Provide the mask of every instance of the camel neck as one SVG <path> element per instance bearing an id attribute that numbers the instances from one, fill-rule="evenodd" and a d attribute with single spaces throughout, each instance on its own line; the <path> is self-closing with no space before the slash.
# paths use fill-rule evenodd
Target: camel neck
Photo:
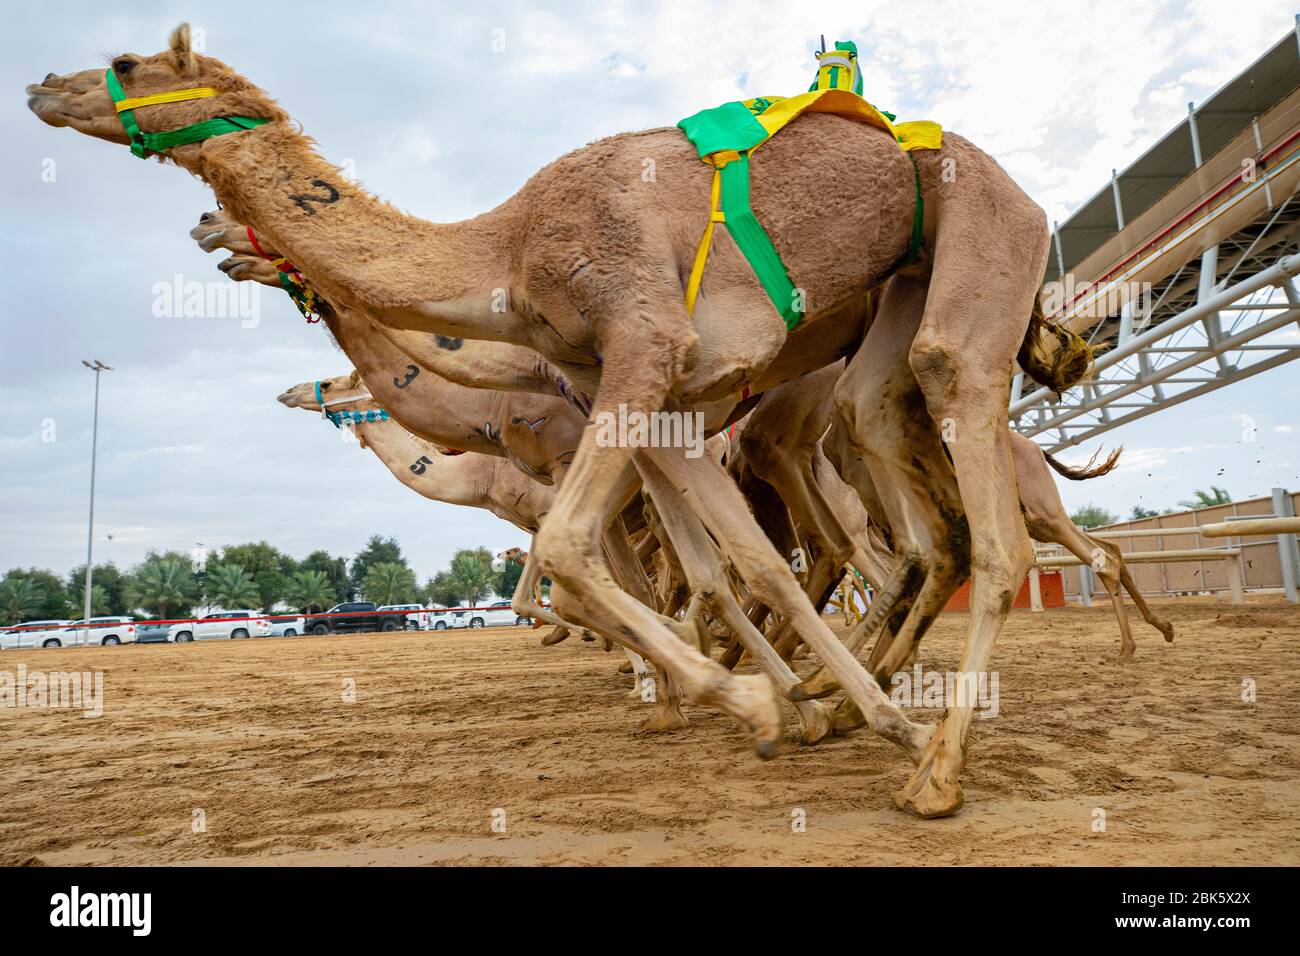
<path id="1" fill-rule="evenodd" d="M 410 216 L 369 194 L 317 154 L 311 141 L 285 122 L 273 122 L 237 136 L 218 137 L 175 152 L 176 161 L 207 182 L 234 217 L 251 226 L 263 242 L 291 260 L 330 301 L 376 315 L 421 303 L 448 303 L 449 312 L 465 311 L 475 320 L 489 310 L 494 290 L 510 287 L 503 237 L 511 232 L 504 207 L 463 222 L 438 224 Z"/>
<path id="2" fill-rule="evenodd" d="M 327 315 L 325 322 L 338 344 L 359 372 L 376 403 L 396 416 L 405 428 L 451 447 L 499 456 L 504 453 L 499 444 L 499 410 L 503 393 L 457 385 L 419 366 L 382 336 L 372 334 L 371 324 L 359 314 L 340 308 L 335 315 Z"/>
<path id="3" fill-rule="evenodd" d="M 428 498 L 452 504 L 473 506 L 481 504 L 483 479 L 477 473 L 485 459 L 472 455 L 444 456 L 430 443 L 418 438 L 391 421 L 362 423 L 355 426 L 357 436 L 399 481 Z"/>

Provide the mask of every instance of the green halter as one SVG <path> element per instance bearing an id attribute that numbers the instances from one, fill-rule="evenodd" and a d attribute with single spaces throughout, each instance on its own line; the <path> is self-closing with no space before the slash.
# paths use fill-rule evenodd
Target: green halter
<path id="1" fill-rule="evenodd" d="M 111 66 L 105 75 L 107 89 L 114 102 L 117 113 L 130 140 L 130 152 L 145 160 L 151 152 L 160 154 L 173 147 L 197 142 L 222 134 L 252 129 L 269 122 L 264 119 L 245 117 L 216 117 L 175 129 L 156 133 L 141 132 L 133 111 L 141 107 L 215 96 L 217 91 L 206 87 L 189 88 L 141 97 L 127 98 Z"/>

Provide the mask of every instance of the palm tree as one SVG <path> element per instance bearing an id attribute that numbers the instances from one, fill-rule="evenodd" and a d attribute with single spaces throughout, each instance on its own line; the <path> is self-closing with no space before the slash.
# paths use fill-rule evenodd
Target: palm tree
<path id="1" fill-rule="evenodd" d="M 490 591 L 493 575 L 490 566 L 490 557 L 485 561 L 481 552 L 462 550 L 455 555 L 451 563 L 450 570 L 451 577 L 464 595 L 467 605 L 473 606 Z"/>
<path id="2" fill-rule="evenodd" d="M 205 584 L 208 601 L 221 608 L 253 608 L 260 599 L 260 592 L 254 579 L 241 566 L 233 564 L 218 564 L 208 569 Z"/>
<path id="3" fill-rule="evenodd" d="M 394 562 L 380 562 L 369 566 L 361 583 L 366 598 L 380 605 L 410 602 L 413 598 L 416 590 L 416 580 L 413 572 L 405 565 Z"/>
<path id="4" fill-rule="evenodd" d="M 1194 491 L 1194 498 L 1178 502 L 1182 507 L 1193 510 L 1231 503 L 1232 499 L 1226 489 L 1211 485 L 1209 492 L 1198 489 Z"/>
<path id="5" fill-rule="evenodd" d="M 333 604 L 336 596 L 335 592 L 325 572 L 318 570 L 299 570 L 291 576 L 286 587 L 286 601 L 293 607 L 309 613 L 314 610 L 321 610 Z"/>
<path id="6" fill-rule="evenodd" d="M 166 619 L 170 617 L 169 612 L 184 610 L 192 599 L 195 581 L 190 567 L 183 561 L 172 558 L 158 560 L 148 560 L 134 573 L 129 591 L 133 606 L 156 609 L 160 618 Z"/>
<path id="7" fill-rule="evenodd" d="M 7 619 L 17 623 L 37 613 L 45 597 L 43 589 L 28 577 L 13 577 L 0 582 L 0 612 Z"/>

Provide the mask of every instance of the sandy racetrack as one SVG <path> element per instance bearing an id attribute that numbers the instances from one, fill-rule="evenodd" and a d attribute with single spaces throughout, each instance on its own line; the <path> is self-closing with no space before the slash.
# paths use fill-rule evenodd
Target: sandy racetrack
<path id="1" fill-rule="evenodd" d="M 282 863 L 919 864 L 931 863 L 1300 864 L 1300 611 L 1276 598 L 1253 598 L 1242 608 L 1203 598 L 1157 603 L 1179 631 L 1174 645 L 1137 622 L 1138 660 L 1126 666 L 1110 662 L 1119 642 L 1107 608 L 1014 613 L 994 655 L 1001 690 L 1000 717 L 975 723 L 963 812 L 947 820 L 921 822 L 894 811 L 889 794 L 906 780 L 910 766 L 900 752 L 864 731 L 808 749 L 791 743 L 768 764 L 752 757 L 728 718 L 689 706 L 690 728 L 668 735 L 638 730 L 650 707 L 625 699 L 631 678 L 614 674 L 619 658 L 576 640 L 542 649 L 535 631 L 520 629 L 4 652 L 0 671 L 104 669 L 105 716 L 88 720 L 71 711 L 0 709 L 0 864 Z M 947 614 L 924 645 L 926 667 L 954 670 L 967 616 Z M 1242 702 L 1242 679 L 1255 679 L 1258 702 Z M 505 810 L 506 833 L 490 831 L 496 808 Z M 193 810 L 203 810 L 207 832 L 192 833 Z M 807 832 L 791 832 L 794 811 L 804 811 Z M 356 681 L 356 703 L 343 703 L 346 680 Z M 1105 810 L 1106 832 L 1093 832 L 1095 809 Z"/>

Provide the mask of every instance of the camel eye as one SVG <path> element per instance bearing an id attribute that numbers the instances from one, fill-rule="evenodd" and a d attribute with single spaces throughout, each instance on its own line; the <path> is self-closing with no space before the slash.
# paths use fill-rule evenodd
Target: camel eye
<path id="1" fill-rule="evenodd" d="M 322 391 L 328 391 L 331 387 L 330 383 L 326 382 L 322 382 L 320 386 Z"/>
<path id="2" fill-rule="evenodd" d="M 120 59 L 114 62 L 113 68 L 116 74 L 120 76 L 126 76 L 130 71 L 134 65 L 133 61 L 125 59 Z"/>

